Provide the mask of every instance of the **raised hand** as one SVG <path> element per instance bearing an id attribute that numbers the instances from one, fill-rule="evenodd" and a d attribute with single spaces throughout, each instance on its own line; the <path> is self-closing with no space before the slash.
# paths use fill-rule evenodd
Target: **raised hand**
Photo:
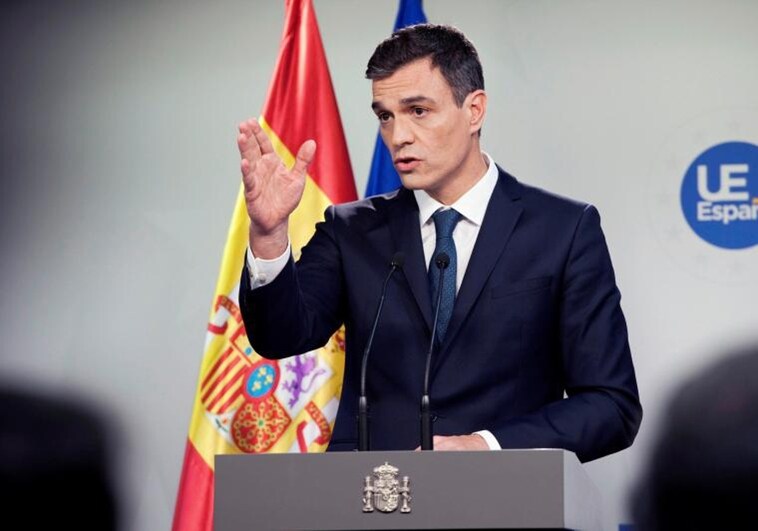
<path id="1" fill-rule="evenodd" d="M 269 139 L 256 120 L 249 119 L 239 125 L 239 134 L 237 140 L 241 158 L 241 167 L 247 211 L 250 219 L 250 245 L 255 257 L 267 259 L 275 258 L 285 251 L 288 240 L 287 234 L 289 217 L 299 203 L 303 193 L 307 167 L 314 157 L 317 144 L 312 140 L 305 141 L 298 151 L 294 165 L 289 171 L 275 152 Z"/>

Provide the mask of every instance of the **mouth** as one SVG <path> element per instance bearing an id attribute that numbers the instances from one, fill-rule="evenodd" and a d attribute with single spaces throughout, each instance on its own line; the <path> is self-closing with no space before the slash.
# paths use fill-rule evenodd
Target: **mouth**
<path id="1" fill-rule="evenodd" d="M 394 159 L 394 163 L 395 167 L 398 172 L 403 173 L 409 172 L 414 170 L 421 162 L 419 159 L 412 157 L 398 157 Z"/>

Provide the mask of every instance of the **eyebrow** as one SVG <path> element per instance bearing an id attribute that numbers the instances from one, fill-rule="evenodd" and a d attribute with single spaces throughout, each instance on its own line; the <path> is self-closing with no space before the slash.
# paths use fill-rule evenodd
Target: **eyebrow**
<path id="1" fill-rule="evenodd" d="M 401 99 L 400 102 L 403 105 L 409 105 L 417 103 L 435 103 L 435 100 L 429 97 L 420 95 Z"/>
<path id="2" fill-rule="evenodd" d="M 401 99 L 400 104 L 404 106 L 420 103 L 428 103 L 433 104 L 437 102 L 434 99 L 426 96 L 419 95 L 417 96 L 413 96 Z M 384 106 L 379 102 L 373 101 L 371 105 L 372 110 L 376 111 L 379 110 L 384 110 Z"/>

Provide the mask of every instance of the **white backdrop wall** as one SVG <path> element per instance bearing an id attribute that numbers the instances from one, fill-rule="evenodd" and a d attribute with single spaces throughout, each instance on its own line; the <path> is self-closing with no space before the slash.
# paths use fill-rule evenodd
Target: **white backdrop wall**
<path id="1" fill-rule="evenodd" d="M 119 468 L 129 529 L 168 529 L 170 524 L 201 355 L 208 310 L 239 180 L 235 138 L 237 122 L 260 111 L 275 60 L 283 21 L 283 1 L 60 2 L 35 0 L 3 4 L 0 28 L 2 158 L 0 379 L 47 391 L 86 395 L 119 422 Z M 596 204 L 600 211 L 622 292 L 645 417 L 634 447 L 586 466 L 603 492 L 606 529 L 627 521 L 626 495 L 647 455 L 666 398 L 678 381 L 731 346 L 757 337 L 754 302 L 758 296 L 758 248 L 729 252 L 704 242 L 688 228 L 679 205 L 679 190 L 686 167 L 706 148 L 731 139 L 758 143 L 758 31 L 758 1 L 674 1 L 524 0 L 482 1 L 426 0 L 429 21 L 458 25 L 480 50 L 490 100 L 482 143 L 498 162 L 523 181 Z M 364 68 L 375 44 L 391 32 L 397 1 L 314 1 L 338 99 L 359 191 L 364 189 L 376 132 Z"/>

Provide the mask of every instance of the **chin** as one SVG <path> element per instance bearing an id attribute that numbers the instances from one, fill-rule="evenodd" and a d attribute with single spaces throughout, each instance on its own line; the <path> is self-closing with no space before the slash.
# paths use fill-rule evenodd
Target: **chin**
<path id="1" fill-rule="evenodd" d="M 412 190 L 425 189 L 428 183 L 426 179 L 419 175 L 412 172 L 406 173 L 402 173 L 398 172 L 398 174 L 402 183 L 403 187 Z"/>

